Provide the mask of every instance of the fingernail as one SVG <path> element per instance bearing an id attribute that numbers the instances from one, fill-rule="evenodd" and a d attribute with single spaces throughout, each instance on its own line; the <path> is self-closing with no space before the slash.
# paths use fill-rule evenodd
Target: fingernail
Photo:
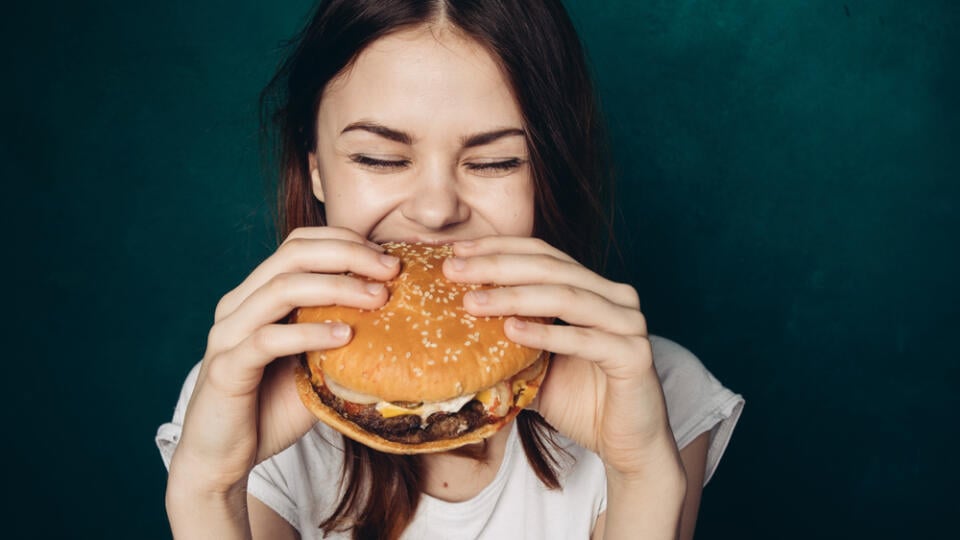
<path id="1" fill-rule="evenodd" d="M 451 267 L 455 270 L 459 271 L 464 269 L 466 265 L 466 261 L 462 258 L 458 257 L 453 257 L 449 259 Z"/>
<path id="2" fill-rule="evenodd" d="M 340 339 L 344 339 L 349 337 L 351 330 L 350 326 L 345 324 L 339 323 L 333 325 L 331 332 L 333 337 Z"/>
<path id="3" fill-rule="evenodd" d="M 476 290 L 468 293 L 476 304 L 486 304 L 489 300 L 489 294 L 485 291 L 480 290 Z"/>
<path id="4" fill-rule="evenodd" d="M 455 242 L 455 246 L 467 248 L 473 247 L 475 245 L 473 241 L 469 240 L 465 240 L 463 241 L 459 241 Z"/>
<path id="5" fill-rule="evenodd" d="M 370 282 L 365 285 L 367 292 L 371 295 L 377 295 L 383 290 L 384 286 L 382 283 L 374 282 Z"/>
<path id="6" fill-rule="evenodd" d="M 366 245 L 382 253 L 386 250 L 384 247 L 380 245 L 370 241 L 366 241 Z"/>
<path id="7" fill-rule="evenodd" d="M 527 327 L 527 323 L 525 321 L 518 319 L 513 319 L 512 322 L 514 328 L 519 330 L 523 330 Z"/>
<path id="8" fill-rule="evenodd" d="M 384 254 L 379 257 L 381 264 L 389 268 L 394 267 L 398 262 L 400 260 L 396 257 L 389 255 Z"/>

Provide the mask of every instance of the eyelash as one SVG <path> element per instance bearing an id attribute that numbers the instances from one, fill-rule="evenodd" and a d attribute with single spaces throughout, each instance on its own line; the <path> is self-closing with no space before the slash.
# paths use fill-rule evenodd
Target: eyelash
<path id="1" fill-rule="evenodd" d="M 516 169 L 526 161 L 518 158 L 512 158 L 504 161 L 485 163 L 469 163 L 465 165 L 467 169 L 473 171 L 496 172 L 507 172 Z M 387 160 L 381 160 L 362 155 L 353 155 L 349 158 L 356 163 L 368 167 L 379 170 L 390 170 L 404 167 L 410 164 L 410 160 L 399 160 L 395 161 Z"/>

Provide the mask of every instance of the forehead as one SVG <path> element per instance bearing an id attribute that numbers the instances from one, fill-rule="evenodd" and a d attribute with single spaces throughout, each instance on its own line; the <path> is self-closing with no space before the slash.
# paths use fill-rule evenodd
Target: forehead
<path id="1" fill-rule="evenodd" d="M 431 131 L 460 130 L 464 132 L 493 127 L 522 126 L 522 116 L 507 80 L 493 56 L 480 44 L 449 29 L 430 27 L 421 27 L 385 36 L 368 46 L 347 69 L 332 80 L 324 92 L 319 111 L 321 123 L 337 130 L 360 119 L 374 120 L 390 126 L 410 129 L 427 137 Z"/>

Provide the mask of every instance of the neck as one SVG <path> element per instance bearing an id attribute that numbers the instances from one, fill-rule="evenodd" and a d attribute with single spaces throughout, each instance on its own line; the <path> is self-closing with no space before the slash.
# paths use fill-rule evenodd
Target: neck
<path id="1" fill-rule="evenodd" d="M 480 443 L 470 446 L 476 448 L 476 454 L 470 451 L 459 453 L 445 452 L 421 456 L 424 476 L 424 493 L 432 497 L 449 502 L 461 502 L 471 499 L 493 481 L 503 460 L 509 435 L 513 427 L 512 421 L 486 440 L 486 444 Z"/>

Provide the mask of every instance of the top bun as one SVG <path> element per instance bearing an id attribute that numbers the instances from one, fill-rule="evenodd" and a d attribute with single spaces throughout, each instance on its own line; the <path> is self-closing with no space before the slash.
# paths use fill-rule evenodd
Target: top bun
<path id="1" fill-rule="evenodd" d="M 386 283 L 390 297 L 383 307 L 374 311 L 338 306 L 300 308 L 294 316 L 295 322 L 344 322 L 353 328 L 353 340 L 341 348 L 306 353 L 310 372 L 322 372 L 324 378 L 351 391 L 385 401 L 402 402 L 441 401 L 481 391 L 517 373 L 535 361 L 541 352 L 512 342 L 504 335 L 504 317 L 474 317 L 463 309 L 463 294 L 471 290 L 493 288 L 486 285 L 453 283 L 445 278 L 442 271 L 443 260 L 453 255 L 452 245 L 386 243 L 386 252 L 400 258 L 402 267 L 398 277 Z"/>

